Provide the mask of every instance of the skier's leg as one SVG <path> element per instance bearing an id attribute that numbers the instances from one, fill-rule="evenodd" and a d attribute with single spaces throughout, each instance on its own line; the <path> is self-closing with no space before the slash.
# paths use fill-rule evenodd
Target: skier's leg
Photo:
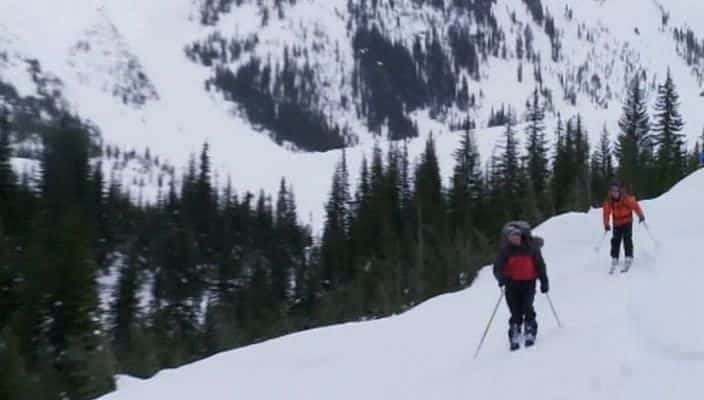
<path id="1" fill-rule="evenodd" d="M 623 227 L 623 235 L 625 254 L 626 258 L 633 258 L 634 252 L 634 248 L 632 236 L 633 228 L 633 224 L 629 223 Z"/>
<path id="2" fill-rule="evenodd" d="M 621 243 L 623 236 L 624 231 L 622 226 L 613 226 L 613 235 L 611 241 L 611 255 L 612 259 L 617 259 L 619 258 Z"/>
<path id="3" fill-rule="evenodd" d="M 534 302 L 536 290 L 536 281 L 526 282 L 525 290 L 523 294 L 523 300 L 525 324 L 524 333 L 527 347 L 533 344 L 537 335 L 538 325 L 536 319 L 536 313 L 534 307 Z"/>
<path id="4" fill-rule="evenodd" d="M 505 293 L 506 297 L 506 301 L 510 311 L 511 315 L 509 322 L 508 336 L 511 350 L 516 350 L 519 346 L 518 339 L 520 332 L 520 327 L 523 318 L 521 306 L 520 286 L 514 281 L 509 281 L 506 285 L 506 289 Z"/>
<path id="5" fill-rule="evenodd" d="M 624 226 L 624 245 L 626 258 L 621 272 L 626 272 L 630 270 L 633 261 L 633 257 L 634 251 L 633 251 L 632 228 L 633 228 L 632 223 L 627 224 L 629 225 Z"/>
<path id="6" fill-rule="evenodd" d="M 509 309 L 511 315 L 509 320 L 509 324 L 522 324 L 522 319 L 520 293 L 520 288 L 518 283 L 514 281 L 508 281 L 505 288 L 505 292 L 506 302 Z"/>
<path id="7" fill-rule="evenodd" d="M 536 291 L 536 280 L 525 282 L 525 288 L 522 294 L 523 300 L 523 308 L 524 318 L 526 322 L 536 320 L 536 313 L 534 307 L 534 302 Z"/>

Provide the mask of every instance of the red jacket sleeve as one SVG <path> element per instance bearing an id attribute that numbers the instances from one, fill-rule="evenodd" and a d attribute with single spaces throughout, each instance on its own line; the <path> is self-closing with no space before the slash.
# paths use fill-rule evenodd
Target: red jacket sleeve
<path id="1" fill-rule="evenodd" d="M 644 216 L 644 214 L 635 197 L 631 197 L 630 206 L 631 209 L 636 212 L 637 215 L 641 218 L 645 217 Z"/>
<path id="2" fill-rule="evenodd" d="M 604 227 L 610 225 L 610 219 L 612 211 L 609 200 L 604 203 L 603 210 L 603 219 Z"/>

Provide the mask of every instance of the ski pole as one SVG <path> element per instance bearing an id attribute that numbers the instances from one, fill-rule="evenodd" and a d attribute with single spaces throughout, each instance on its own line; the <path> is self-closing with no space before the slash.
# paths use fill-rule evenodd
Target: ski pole
<path id="1" fill-rule="evenodd" d="M 600 250 L 608 234 L 608 231 L 605 231 L 597 246 L 596 245 L 594 249 L 596 254 L 597 253 L 600 251 Z"/>
<path id="2" fill-rule="evenodd" d="M 545 293 L 547 299 L 551 308 L 553 314 L 557 322 L 559 328 L 563 327 L 556 311 L 552 301 L 551 298 L 548 293 Z"/>
<path id="3" fill-rule="evenodd" d="M 648 235 L 653 242 L 656 247 L 660 247 L 660 243 L 654 238 L 651 232 L 647 223 L 645 222 L 643 222 L 643 224 Z"/>
<path id="4" fill-rule="evenodd" d="M 505 293 L 502 287 L 499 298 L 488 322 L 478 346 L 475 353 L 474 358 L 476 358 L 480 351 L 494 319 L 501 302 L 503 299 Z"/>

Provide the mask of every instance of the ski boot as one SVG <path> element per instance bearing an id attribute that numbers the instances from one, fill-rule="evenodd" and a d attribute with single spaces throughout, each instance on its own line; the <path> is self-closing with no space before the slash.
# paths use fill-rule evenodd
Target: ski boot
<path id="1" fill-rule="evenodd" d="M 520 325 L 516 324 L 511 324 L 508 333 L 510 346 L 510 350 L 513 351 L 520 349 L 520 340 L 521 330 Z"/>
<path id="2" fill-rule="evenodd" d="M 610 267 L 609 274 L 613 274 L 615 272 L 616 268 L 617 267 L 619 263 L 619 259 L 617 258 L 612 258 L 611 269 Z"/>
<path id="3" fill-rule="evenodd" d="M 537 333 L 537 321 L 528 321 L 525 323 L 524 334 L 525 346 L 530 347 L 534 345 L 536 339 Z"/>
<path id="4" fill-rule="evenodd" d="M 625 273 L 629 271 L 631 267 L 633 262 L 633 258 L 631 257 L 627 257 L 625 260 L 623 268 L 621 269 L 621 273 Z"/>

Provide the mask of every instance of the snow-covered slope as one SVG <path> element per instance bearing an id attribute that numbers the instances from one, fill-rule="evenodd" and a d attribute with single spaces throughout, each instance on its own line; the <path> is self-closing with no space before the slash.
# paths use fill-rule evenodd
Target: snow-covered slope
<path id="1" fill-rule="evenodd" d="M 350 169 L 357 170 L 363 153 L 368 153 L 375 139 L 356 110 L 360 106 L 353 89 L 355 64 L 354 29 L 357 25 L 347 4 L 360 5 L 362 0 L 235 1 L 177 0 L 3 0 L 0 16 L 0 83 L 11 84 L 20 96 L 52 96 L 99 127 L 105 143 L 144 154 L 145 149 L 178 168 L 184 168 L 190 155 L 197 152 L 207 140 L 222 183 L 228 175 L 239 190 L 275 192 L 283 175 L 294 187 L 301 214 L 317 228 L 321 226 L 323 205 L 339 150 L 322 153 L 298 153 L 276 144 L 218 91 L 205 89 L 216 65 L 205 66 L 188 58 L 186 49 L 216 33 L 227 41 L 259 37 L 236 58 L 218 65 L 235 70 L 253 56 L 277 66 L 283 64 L 285 46 L 296 45 L 303 54 L 297 62 L 311 64 L 317 96 L 315 106 L 331 120 L 351 129 L 352 140 L 361 144 L 350 151 Z M 475 95 L 477 105 L 468 111 L 481 127 L 478 136 L 483 157 L 490 156 L 499 130 L 486 128 L 491 109 L 507 104 L 522 113 L 527 97 L 536 86 L 535 65 L 540 65 L 542 88 L 550 92 L 553 119 L 558 111 L 566 118 L 580 112 L 594 143 L 604 123 L 614 133 L 627 80 L 639 70 L 647 79 L 651 104 L 654 97 L 653 83 L 662 81 L 669 66 L 679 89 L 688 138 L 696 138 L 704 124 L 701 72 L 704 68 L 704 59 L 694 57 L 694 65 L 686 64 L 686 49 L 674 39 L 674 29 L 692 29 L 697 37 L 704 37 L 700 22 L 704 17 L 704 3 L 694 0 L 610 0 L 606 1 L 542 0 L 541 4 L 554 21 L 561 54 L 556 62 L 552 56 L 553 44 L 544 26 L 535 22 L 523 0 L 496 0 L 491 7 L 505 54 L 490 54 L 480 62 L 478 77 L 469 77 L 468 95 Z M 487 31 L 487 24 L 478 24 L 473 17 L 413 0 L 366 1 L 380 6 L 368 18 L 388 37 L 412 51 L 415 37 L 426 38 L 435 29 L 446 52 L 451 54 L 447 28 L 452 24 L 468 28 L 473 35 Z M 409 117 L 418 124 L 420 136 L 410 144 L 411 156 L 418 156 L 430 131 L 441 138 L 438 145 L 446 176 L 451 170 L 449 157 L 460 136 L 451 130 L 450 121 L 467 113 L 453 106 L 433 120 L 428 109 L 414 110 Z M 202 24 L 202 9 L 205 4 L 230 4 L 211 24 Z M 529 62 L 525 31 L 531 31 L 533 55 Z M 520 37 L 524 44 L 521 58 L 515 46 Z M 521 82 L 517 79 L 519 65 L 523 67 Z M 282 4 L 280 16 L 273 4 Z M 459 68 L 457 75 L 469 76 Z"/>
<path id="2" fill-rule="evenodd" d="M 120 378 L 118 391 L 102 398 L 106 400 L 175 399 L 207 398 L 211 400 L 239 398 L 274 399 L 496 399 L 693 399 L 701 395 L 701 377 L 704 372 L 704 317 L 698 310 L 704 299 L 700 286 L 704 273 L 697 261 L 697 252 L 704 240 L 704 171 L 697 172 L 658 199 L 643 204 L 656 245 L 641 225 L 635 229 L 636 261 L 629 274 L 609 276 L 606 245 L 598 255 L 593 251 L 601 231 L 601 218 L 598 209 L 586 214 L 566 214 L 548 221 L 535 231 L 546 239 L 545 254 L 551 280 L 551 295 L 564 326 L 558 328 L 544 296 L 536 298 L 540 336 L 535 347 L 512 353 L 507 350 L 507 308 L 503 303 L 479 358 L 472 358 L 478 341 L 499 292 L 489 267 L 483 270 L 471 289 L 434 298 L 406 313 L 373 322 L 347 324 L 304 332 L 226 353 L 174 370 L 163 371 L 148 381 Z"/>

